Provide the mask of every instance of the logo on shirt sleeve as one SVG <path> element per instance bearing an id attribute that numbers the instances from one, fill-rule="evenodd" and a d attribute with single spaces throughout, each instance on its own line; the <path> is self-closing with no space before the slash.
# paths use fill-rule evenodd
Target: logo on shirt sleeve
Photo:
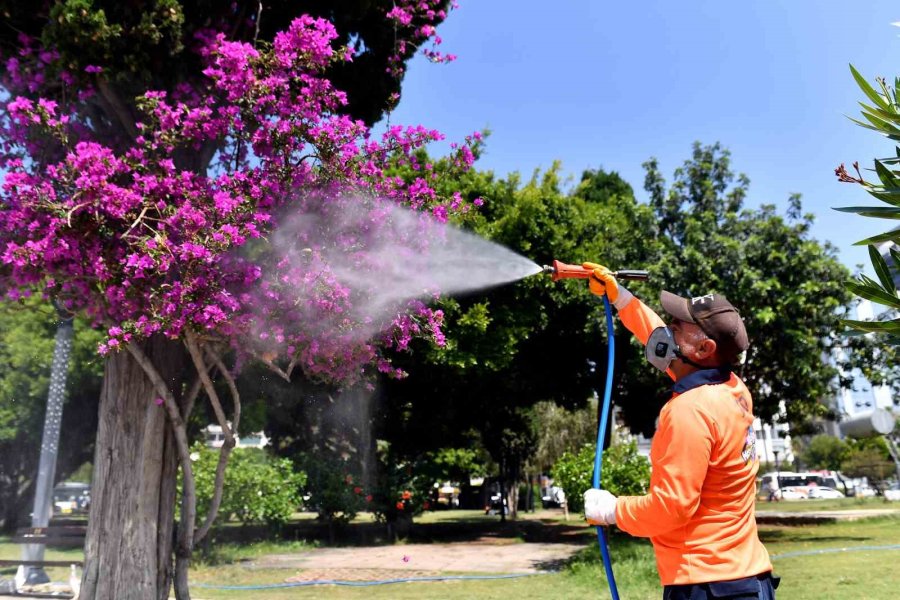
<path id="1" fill-rule="evenodd" d="M 756 438 L 755 431 L 752 426 L 748 427 L 743 448 L 741 454 L 741 456 L 746 465 L 751 459 L 755 461 L 757 457 L 756 448 Z"/>

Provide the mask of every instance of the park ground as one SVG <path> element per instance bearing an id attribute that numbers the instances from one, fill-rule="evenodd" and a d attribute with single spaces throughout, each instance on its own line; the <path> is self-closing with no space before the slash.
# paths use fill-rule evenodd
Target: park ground
<path id="1" fill-rule="evenodd" d="M 198 555 L 192 570 L 193 597 L 200 600 L 237 599 L 279 600 L 308 598 L 361 600 L 414 599 L 601 599 L 609 597 L 594 531 L 574 516 L 567 522 L 560 511 L 546 510 L 523 514 L 519 521 L 500 524 L 497 517 L 474 511 L 447 511 L 426 514 L 419 518 L 409 539 L 392 545 L 381 542 L 381 526 L 363 515 L 329 543 L 322 527 L 307 515 L 300 515 L 277 537 L 252 529 L 231 526 L 220 529 L 218 541 Z M 900 581 L 900 507 L 875 500 L 849 500 L 759 505 L 760 535 L 773 558 L 776 573 L 783 578 L 778 597 L 801 600 L 896 598 Z M 629 600 L 661 598 L 661 592 L 649 543 L 614 531 L 609 542 L 620 596 Z M 325 585 L 302 587 L 307 581 L 336 580 L 358 584 L 394 579 L 510 575 L 510 579 L 460 579 L 361 586 Z M 813 511 L 831 519 L 791 524 L 784 514 L 808 514 Z M 0 538 L 0 557 L 18 557 L 18 547 Z M 48 558 L 78 557 L 79 551 L 48 551 Z M 66 572 L 50 572 L 54 579 L 66 580 Z"/>

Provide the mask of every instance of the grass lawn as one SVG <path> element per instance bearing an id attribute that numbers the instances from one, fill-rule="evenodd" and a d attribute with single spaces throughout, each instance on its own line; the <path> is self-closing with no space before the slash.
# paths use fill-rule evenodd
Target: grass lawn
<path id="1" fill-rule="evenodd" d="M 881 498 L 851 498 L 840 499 L 802 500 L 771 502 L 759 499 L 756 504 L 756 510 L 763 511 L 793 512 L 816 511 L 847 510 L 891 509 L 900 511 L 900 502 L 888 502 Z"/>
<path id="2" fill-rule="evenodd" d="M 900 517 L 877 517 L 859 521 L 797 526 L 771 525 L 761 526 L 760 535 L 774 559 L 775 572 L 783 577 L 779 598 L 795 600 L 891 599 L 897 597 L 900 586 L 900 549 L 816 554 L 808 556 L 779 556 L 789 553 L 861 546 L 879 546 L 900 544 Z M 239 599 L 243 600 L 332 599 L 365 600 L 410 599 L 507 599 L 543 600 L 554 598 L 595 600 L 609 597 L 596 544 L 589 546 L 559 572 L 507 580 L 410 583 L 362 587 L 319 586 L 261 590 L 216 590 L 193 586 L 193 597 L 198 600 Z M 248 569 L 237 561 L 269 553 L 305 552 L 316 546 L 310 543 L 265 541 L 251 544 L 221 544 L 205 559 L 197 562 L 190 575 L 193 584 L 232 585 L 252 585 L 280 583 L 295 573 L 290 569 Z M 630 600 L 662 598 L 649 542 L 613 532 L 610 543 L 612 557 L 621 597 Z M 496 517 L 456 511 L 426 515 L 422 522 L 436 525 L 487 526 L 496 523 Z M 18 547 L 0 539 L 0 557 L 18 557 Z M 73 557 L 73 552 L 49 551 L 48 558 Z M 592 529 L 585 527 L 584 537 L 596 540 Z M 844 505 L 831 508 L 852 508 Z"/>
<path id="3" fill-rule="evenodd" d="M 900 518 L 880 517 L 861 521 L 799 526 L 762 526 L 761 536 L 774 560 L 775 572 L 783 577 L 778 597 L 794 600 L 892 599 L 897 597 L 900 586 L 900 571 L 894 567 L 900 562 L 900 550 L 848 552 L 777 558 L 779 554 L 857 546 L 880 546 L 900 543 Z M 270 600 L 303 599 L 400 600 L 425 598 L 438 600 L 522 598 L 528 600 L 544 600 L 549 597 L 580 600 L 609 598 L 599 553 L 595 545 L 578 555 L 562 572 L 510 580 L 409 583 L 359 588 L 324 586 L 275 590 L 233 591 L 195 588 L 194 594 L 197 599 L 244 599 L 257 598 Z M 650 543 L 614 533 L 610 542 L 614 568 L 621 597 L 628 600 L 662 598 Z M 236 573 L 233 566 L 195 569 L 191 581 L 221 585 L 238 584 L 248 585 L 284 581 L 285 571 L 256 571 Z"/>

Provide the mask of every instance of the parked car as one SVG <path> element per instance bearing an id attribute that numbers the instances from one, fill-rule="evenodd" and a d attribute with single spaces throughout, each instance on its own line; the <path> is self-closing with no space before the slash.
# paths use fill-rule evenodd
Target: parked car
<path id="1" fill-rule="evenodd" d="M 889 501 L 900 501 L 900 483 L 894 483 L 890 488 L 885 490 L 884 495 L 885 499 Z"/>
<path id="2" fill-rule="evenodd" d="M 870 487 L 861 487 L 852 488 L 851 491 L 854 492 L 850 495 L 861 498 L 865 498 L 874 497 L 877 495 L 877 491 Z"/>
<path id="3" fill-rule="evenodd" d="M 57 485 L 53 491 L 53 513 L 62 515 L 82 513 L 83 514 L 88 512 L 90 508 L 90 484 L 74 482 L 64 482 Z"/>
<path id="4" fill-rule="evenodd" d="M 543 491 L 541 499 L 543 508 L 560 507 L 565 503 L 565 494 L 562 488 L 555 486 L 551 486 Z"/>
<path id="5" fill-rule="evenodd" d="M 792 486 L 790 487 L 782 487 L 777 494 L 779 499 L 786 500 L 804 500 L 808 499 L 808 488 L 804 486 Z"/>
<path id="6" fill-rule="evenodd" d="M 837 490 L 826 486 L 808 486 L 808 499 L 836 499 L 845 498 L 844 494 Z"/>

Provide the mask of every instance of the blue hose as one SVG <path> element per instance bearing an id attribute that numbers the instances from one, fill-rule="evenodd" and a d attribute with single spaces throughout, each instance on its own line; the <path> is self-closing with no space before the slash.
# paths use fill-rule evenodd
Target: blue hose
<path id="1" fill-rule="evenodd" d="M 608 350 L 608 358 L 604 397 L 599 419 L 593 478 L 593 488 L 600 489 L 603 450 L 605 434 L 608 426 L 608 418 L 610 410 L 613 379 L 615 350 L 614 335 L 614 325 L 612 311 L 608 298 L 604 294 L 603 299 L 606 317 Z M 611 594 L 613 600 L 619 600 L 618 591 L 611 563 L 605 529 L 601 526 L 597 526 L 598 541 Z"/>

